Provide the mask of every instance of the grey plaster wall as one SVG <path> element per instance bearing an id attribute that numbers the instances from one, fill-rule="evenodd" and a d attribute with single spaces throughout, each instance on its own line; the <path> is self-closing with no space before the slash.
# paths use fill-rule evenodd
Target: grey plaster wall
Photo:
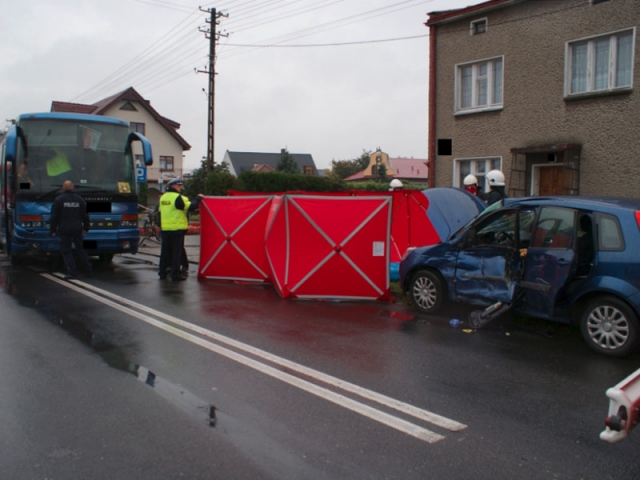
<path id="1" fill-rule="evenodd" d="M 569 100 L 564 98 L 565 64 L 565 42 L 637 26 L 640 21 L 640 0 L 614 0 L 595 5 L 586 0 L 534 1 L 530 0 L 437 27 L 436 83 L 436 138 L 450 138 L 453 142 L 452 155 L 436 157 L 435 186 L 452 186 L 453 159 L 490 156 L 501 156 L 508 183 L 511 158 L 510 149 L 564 143 L 582 143 L 580 175 L 580 194 L 613 194 L 627 196 L 640 196 L 640 162 L 638 150 L 638 138 L 640 134 L 640 102 L 637 92 L 640 74 L 638 36 L 636 31 L 633 88 L 631 92 Z M 454 92 L 455 64 L 504 55 L 504 76 L 503 107 L 501 111 L 454 116 Z M 469 31 L 470 20 L 485 17 L 489 20 L 487 33 L 470 36 Z"/>

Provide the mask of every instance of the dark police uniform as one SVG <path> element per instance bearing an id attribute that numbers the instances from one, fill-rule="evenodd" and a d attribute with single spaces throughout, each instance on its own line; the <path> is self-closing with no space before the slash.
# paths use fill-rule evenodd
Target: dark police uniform
<path id="1" fill-rule="evenodd" d="M 71 189 L 67 189 L 55 199 L 51 212 L 51 223 L 50 230 L 52 235 L 58 234 L 60 239 L 60 249 L 68 272 L 68 276 L 73 277 L 77 277 L 78 272 L 73 252 L 73 247 L 75 244 L 75 250 L 82 268 L 87 274 L 91 273 L 91 266 L 86 253 L 83 249 L 83 231 L 89 231 L 90 220 L 86 210 L 86 205 L 85 200 Z"/>

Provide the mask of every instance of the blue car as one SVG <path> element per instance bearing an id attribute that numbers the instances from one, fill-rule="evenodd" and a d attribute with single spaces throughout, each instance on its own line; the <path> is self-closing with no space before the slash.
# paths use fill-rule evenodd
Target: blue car
<path id="1" fill-rule="evenodd" d="M 639 337 L 640 291 L 640 200 L 629 198 L 561 196 L 507 199 L 486 209 L 468 224 L 442 243 L 409 251 L 400 263 L 399 282 L 417 308 L 424 313 L 434 313 L 446 302 L 460 302 L 485 307 L 506 306 L 521 314 L 559 322 L 579 324 L 584 339 L 594 351 L 613 356 L 625 356 L 637 348 Z"/>

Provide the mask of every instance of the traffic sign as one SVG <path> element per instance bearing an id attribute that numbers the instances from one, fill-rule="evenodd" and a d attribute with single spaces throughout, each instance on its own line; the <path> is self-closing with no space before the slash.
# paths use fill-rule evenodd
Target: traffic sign
<path id="1" fill-rule="evenodd" d="M 140 167 L 136 167 L 136 182 L 139 183 L 145 183 L 147 180 L 147 171 L 146 167 L 144 167 L 138 166 Z"/>

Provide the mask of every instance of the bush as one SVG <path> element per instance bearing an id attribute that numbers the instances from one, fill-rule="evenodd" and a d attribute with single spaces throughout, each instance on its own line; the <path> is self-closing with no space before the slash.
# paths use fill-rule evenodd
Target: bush
<path id="1" fill-rule="evenodd" d="M 200 193 L 212 196 L 226 196 L 228 190 L 235 190 L 243 192 L 259 193 L 302 192 L 343 192 L 349 190 L 357 190 L 379 192 L 387 192 L 390 184 L 386 181 L 372 180 L 361 182 L 351 182 L 347 183 L 335 176 L 314 176 L 281 172 L 259 172 L 246 170 L 237 178 L 227 172 L 216 171 L 207 173 L 204 181 L 201 172 L 185 183 L 185 192 L 190 198 Z M 424 190 L 425 186 L 414 187 L 407 184 L 404 188 Z"/>
<path id="2" fill-rule="evenodd" d="M 322 177 L 280 172 L 269 172 L 265 173 L 250 171 L 244 171 L 238 178 L 237 189 L 244 192 L 263 192 L 268 193 L 294 191 L 323 192 L 333 192 L 344 191 L 347 185 L 340 179 L 329 177 Z"/>
<path id="3" fill-rule="evenodd" d="M 228 190 L 237 190 L 237 186 L 238 180 L 231 174 L 227 172 L 209 172 L 206 177 L 203 194 L 211 196 L 226 196 Z"/>

